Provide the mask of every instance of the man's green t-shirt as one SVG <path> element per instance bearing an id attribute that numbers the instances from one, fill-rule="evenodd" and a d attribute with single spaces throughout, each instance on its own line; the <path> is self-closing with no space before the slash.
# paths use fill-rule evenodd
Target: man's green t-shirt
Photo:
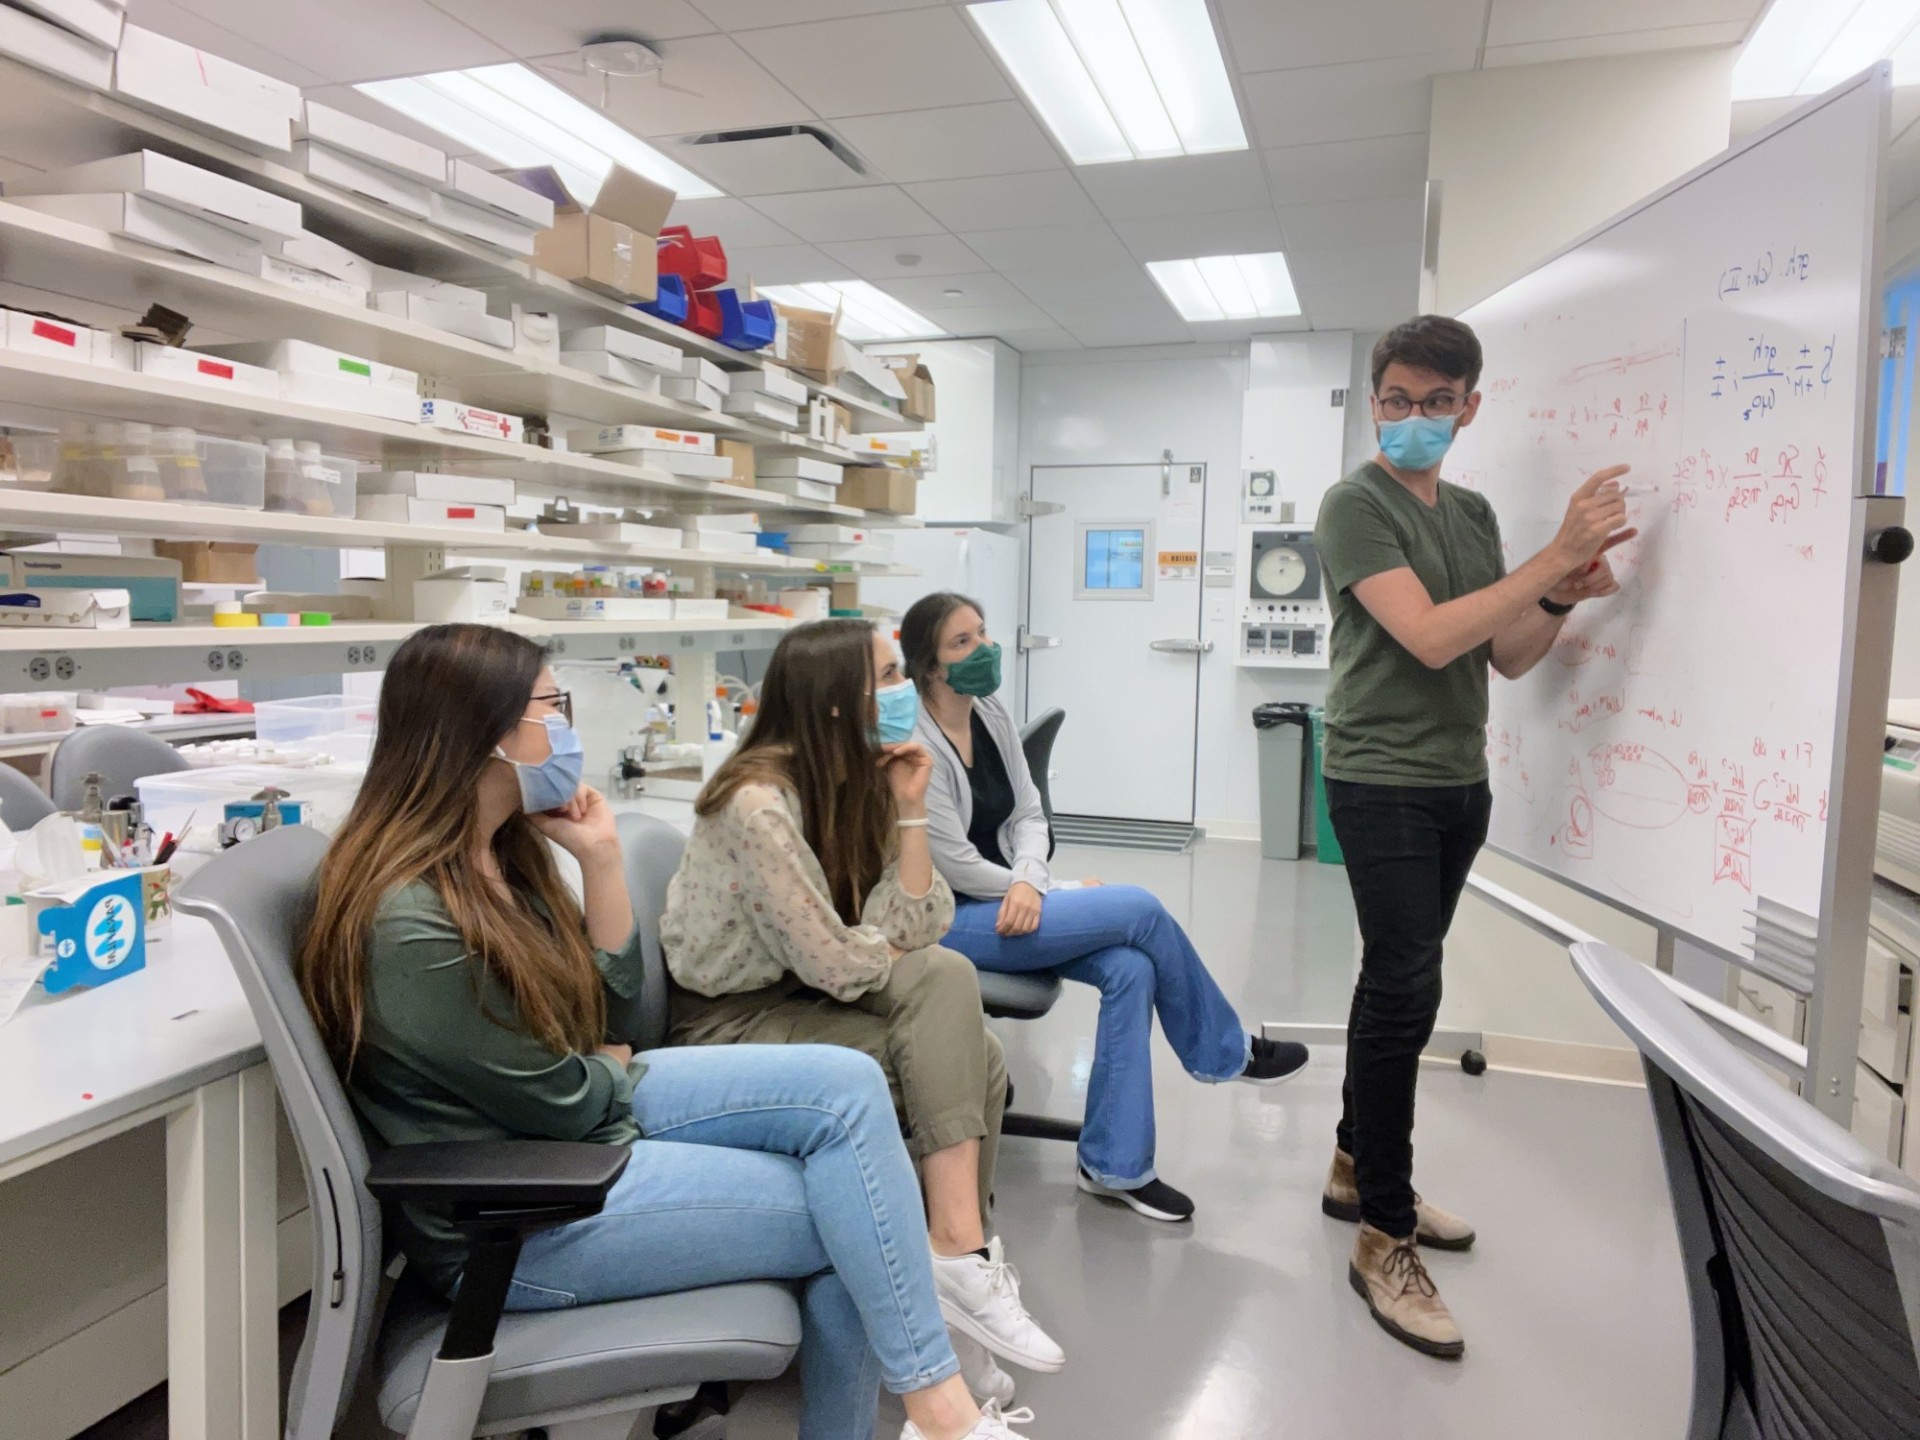
<path id="1" fill-rule="evenodd" d="M 1351 592 L 1357 582 L 1398 568 L 1411 568 L 1436 605 L 1489 586 L 1506 574 L 1498 526 L 1491 505 L 1482 495 L 1441 481 L 1436 504 L 1430 507 L 1372 461 L 1330 489 L 1320 509 L 1315 534 L 1332 610 L 1331 681 L 1326 710 L 1325 775 L 1343 781 L 1413 787 L 1473 784 L 1487 779 L 1486 734 L 1491 643 L 1482 645 L 1435 671 L 1397 642 Z"/>

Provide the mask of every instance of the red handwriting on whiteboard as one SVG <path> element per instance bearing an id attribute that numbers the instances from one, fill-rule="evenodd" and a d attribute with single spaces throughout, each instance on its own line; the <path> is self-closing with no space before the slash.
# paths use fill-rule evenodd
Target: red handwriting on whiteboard
<path id="1" fill-rule="evenodd" d="M 1647 350 L 1612 356 L 1578 365 L 1560 379 L 1562 385 L 1572 385 L 1599 375 L 1614 374 L 1625 375 L 1633 368 L 1680 356 L 1679 346 L 1675 344 Z"/>

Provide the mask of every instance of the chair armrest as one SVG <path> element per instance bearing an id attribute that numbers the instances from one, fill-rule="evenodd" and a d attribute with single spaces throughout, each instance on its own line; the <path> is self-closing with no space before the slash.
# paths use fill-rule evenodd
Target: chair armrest
<path id="1" fill-rule="evenodd" d="M 366 1187 L 377 1199 L 498 1210 L 588 1206 L 597 1211 L 630 1160 L 630 1150 L 620 1145 L 530 1139 L 415 1143 L 386 1149 L 373 1158 L 366 1177 Z"/>

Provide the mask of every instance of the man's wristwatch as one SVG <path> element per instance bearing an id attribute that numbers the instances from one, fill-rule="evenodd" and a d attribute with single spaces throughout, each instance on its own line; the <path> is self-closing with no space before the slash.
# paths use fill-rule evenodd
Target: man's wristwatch
<path id="1" fill-rule="evenodd" d="M 1572 613 L 1575 607 L 1573 604 L 1564 604 L 1553 601 L 1543 595 L 1538 602 L 1540 608 L 1548 614 L 1557 618 L 1563 618 Z"/>

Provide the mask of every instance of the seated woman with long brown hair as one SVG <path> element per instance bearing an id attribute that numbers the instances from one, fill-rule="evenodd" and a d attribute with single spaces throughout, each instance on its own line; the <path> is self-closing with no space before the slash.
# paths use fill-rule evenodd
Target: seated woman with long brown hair
<path id="1" fill-rule="evenodd" d="M 611 811 L 601 795 L 580 783 L 581 749 L 569 705 L 533 642 L 494 626 L 440 625 L 419 631 L 395 652 L 380 694 L 378 735 L 359 797 L 327 856 L 299 964 L 300 984 L 361 1119 L 384 1143 L 541 1137 L 631 1146 L 638 1150 L 599 1215 L 529 1237 L 509 1289 L 508 1309 L 560 1308 L 766 1277 L 802 1281 L 802 1440 L 871 1440 L 880 1384 L 901 1395 L 909 1418 L 901 1440 L 1016 1440 L 996 1406 L 974 1405 L 942 1322 L 915 1179 L 879 1066 L 854 1051 L 829 1045 L 631 1052 L 644 968 Z M 444 1213 L 405 1205 L 389 1217 L 411 1268 L 442 1295 L 458 1286 L 466 1252 Z M 549 841 L 578 860 L 583 904 L 559 877 Z"/>
<path id="2" fill-rule="evenodd" d="M 976 971 L 965 957 L 938 946 L 953 917 L 953 893 L 934 871 L 927 841 L 925 794 L 932 761 L 909 732 L 887 733 L 888 698 L 911 692 L 888 640 L 863 620 L 841 619 L 806 624 L 784 636 L 768 663 L 755 724 L 696 799 L 696 823 L 662 921 L 662 942 L 675 983 L 670 1043 L 811 1042 L 853 1047 L 877 1058 L 888 1075 L 920 1165 L 941 1304 L 975 1395 L 1007 1403 L 1013 1383 L 980 1348 L 1038 1372 L 1059 1370 L 1066 1357 L 1021 1305 L 1016 1275 L 984 1228 L 1006 1088 L 1005 1059 L 984 1023 Z"/>

